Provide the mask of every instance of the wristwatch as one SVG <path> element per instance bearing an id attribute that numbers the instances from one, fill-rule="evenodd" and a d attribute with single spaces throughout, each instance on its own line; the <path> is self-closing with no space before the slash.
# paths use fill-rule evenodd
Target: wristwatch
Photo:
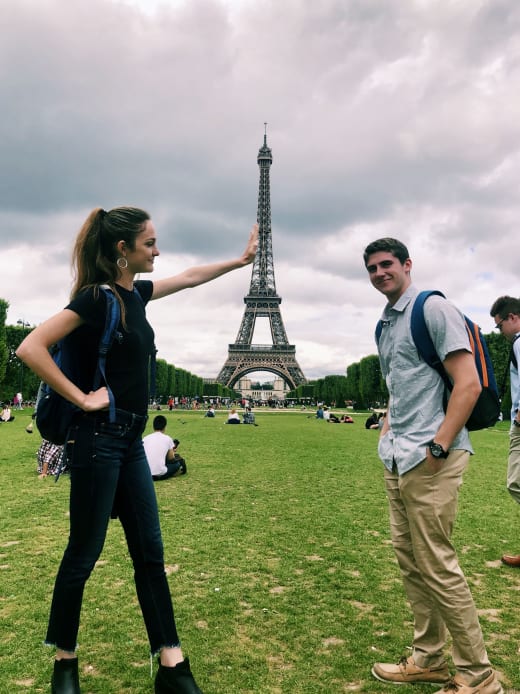
<path id="1" fill-rule="evenodd" d="M 431 440 L 427 444 L 431 453 L 433 457 L 439 459 L 443 458 L 444 459 L 448 458 L 449 451 L 445 451 L 441 444 L 437 443 L 433 440 Z"/>
<path id="2" fill-rule="evenodd" d="M 513 420 L 513 425 L 517 427 L 520 427 L 520 423 L 516 418 L 514 419 Z"/>

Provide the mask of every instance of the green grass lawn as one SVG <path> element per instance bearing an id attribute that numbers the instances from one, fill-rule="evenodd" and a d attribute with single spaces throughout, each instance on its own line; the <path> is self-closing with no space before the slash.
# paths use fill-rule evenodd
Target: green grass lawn
<path id="1" fill-rule="evenodd" d="M 162 523 L 167 566 L 183 648 L 205 694 L 326 694 L 352 692 L 384 692 L 396 689 L 371 678 L 370 669 L 375 660 L 395 661 L 409 649 L 413 627 L 390 542 L 381 466 L 376 453 L 377 432 L 364 430 L 365 415 L 357 415 L 355 425 L 335 425 L 313 419 L 313 412 L 263 412 L 256 412 L 258 426 L 226 426 L 224 412 L 209 420 L 199 412 L 167 411 L 169 435 L 181 439 L 180 451 L 188 464 L 188 475 L 156 484 Z M 48 692 L 53 653 L 42 645 L 54 578 L 67 539 L 68 478 L 39 480 L 35 471 L 39 435 L 24 433 L 31 413 L 24 410 L 12 423 L 0 425 L 0 690 L 7 692 Z M 520 552 L 520 510 L 505 489 L 508 427 L 504 424 L 471 436 L 476 450 L 462 488 L 454 541 L 478 607 L 490 656 L 508 691 L 520 690 L 520 570 L 506 568 L 498 561 L 504 551 Z M 82 690 L 85 694 L 141 694 L 153 692 L 147 640 L 135 594 L 132 571 L 120 525 L 113 520 L 101 558 L 87 585 L 79 637 Z M 432 685 L 401 686 L 398 691 L 432 692 Z"/>

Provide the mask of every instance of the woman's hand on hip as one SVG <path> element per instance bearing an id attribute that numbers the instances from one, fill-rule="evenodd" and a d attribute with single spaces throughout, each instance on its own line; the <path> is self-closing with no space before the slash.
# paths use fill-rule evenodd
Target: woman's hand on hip
<path id="1" fill-rule="evenodd" d="M 109 404 L 109 398 L 107 388 L 104 386 L 95 391 L 90 391 L 85 397 L 82 409 L 87 412 L 102 410 L 108 408 Z"/>

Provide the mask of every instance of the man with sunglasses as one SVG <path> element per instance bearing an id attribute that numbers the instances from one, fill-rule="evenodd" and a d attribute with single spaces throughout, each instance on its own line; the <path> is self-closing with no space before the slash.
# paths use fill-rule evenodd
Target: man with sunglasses
<path id="1" fill-rule="evenodd" d="M 507 489 L 516 502 L 520 504 L 520 381 L 518 367 L 518 362 L 520 358 L 520 320 L 520 299 L 505 295 L 498 298 L 491 307 L 490 314 L 495 319 L 495 327 L 511 344 L 510 360 L 509 364 L 510 370 L 510 376 L 511 398 L 512 402 L 511 413 L 510 443 L 507 474 Z M 507 566 L 520 568 L 520 554 L 516 555 L 504 554 L 501 561 Z"/>

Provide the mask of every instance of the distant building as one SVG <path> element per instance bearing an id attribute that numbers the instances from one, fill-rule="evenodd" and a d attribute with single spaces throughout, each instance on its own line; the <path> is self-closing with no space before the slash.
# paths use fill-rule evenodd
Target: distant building
<path id="1" fill-rule="evenodd" d="M 275 378 L 272 383 L 267 383 L 259 384 L 245 377 L 239 380 L 234 386 L 235 390 L 239 391 L 244 399 L 256 402 L 266 403 L 271 400 L 283 401 L 290 389 L 287 383 L 281 378 Z"/>

